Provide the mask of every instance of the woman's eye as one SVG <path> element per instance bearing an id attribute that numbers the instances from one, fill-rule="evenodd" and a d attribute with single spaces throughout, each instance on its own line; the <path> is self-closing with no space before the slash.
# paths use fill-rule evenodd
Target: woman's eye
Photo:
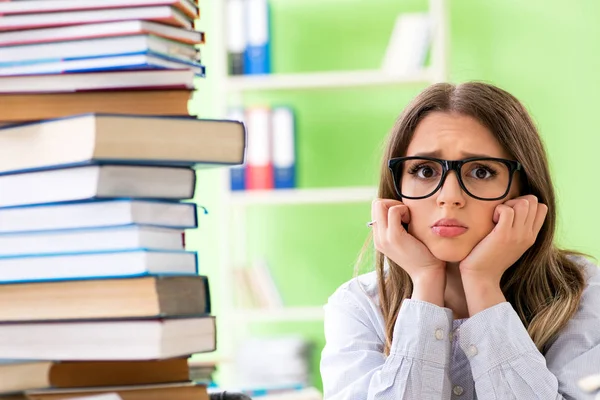
<path id="1" fill-rule="evenodd" d="M 424 166 L 426 167 L 421 167 L 418 171 L 418 176 L 421 178 L 431 178 L 435 175 L 435 171 L 430 167 Z"/>
<path id="2" fill-rule="evenodd" d="M 491 177 L 492 175 L 489 170 L 480 167 L 472 170 L 471 174 L 474 178 L 481 179 L 486 179 Z"/>

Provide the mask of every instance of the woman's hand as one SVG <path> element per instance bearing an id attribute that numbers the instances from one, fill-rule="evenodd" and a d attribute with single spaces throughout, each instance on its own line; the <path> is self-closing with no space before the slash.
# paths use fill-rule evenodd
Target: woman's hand
<path id="1" fill-rule="evenodd" d="M 538 203 L 536 196 L 528 195 L 509 200 L 497 206 L 492 219 L 496 225 L 492 231 L 480 242 L 475 246 L 471 252 L 460 264 L 460 270 L 469 309 L 471 315 L 506 300 L 500 290 L 500 280 L 505 271 L 519 259 L 535 242 L 547 214 L 548 208 L 545 204 Z M 469 298 L 470 296 L 473 300 L 470 305 Z"/>
<path id="2" fill-rule="evenodd" d="M 445 263 L 436 258 L 422 242 L 407 232 L 402 223 L 408 224 L 410 220 L 410 213 L 408 207 L 399 201 L 388 199 L 377 199 L 372 203 L 373 235 L 375 248 L 397 264 L 407 272 L 413 283 L 413 299 L 427 301 L 440 306 L 444 305 L 443 297 L 445 286 Z"/>

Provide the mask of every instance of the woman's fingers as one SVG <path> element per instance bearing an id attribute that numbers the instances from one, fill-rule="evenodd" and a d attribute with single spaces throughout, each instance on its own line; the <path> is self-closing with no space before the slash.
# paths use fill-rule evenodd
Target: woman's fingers
<path id="1" fill-rule="evenodd" d="M 514 211 L 513 227 L 518 228 L 522 228 L 526 226 L 527 217 L 530 210 L 530 203 L 529 199 L 523 198 L 518 199 L 513 207 Z"/>
<path id="2" fill-rule="evenodd" d="M 545 204 L 538 204 L 537 211 L 534 219 L 533 226 L 533 232 L 536 238 L 541 229 L 545 220 L 546 216 L 547 216 L 548 208 Z"/>
<path id="3" fill-rule="evenodd" d="M 529 204 L 529 208 L 527 216 L 525 223 L 525 226 L 531 231 L 536 217 L 539 205 L 537 196 L 532 195 L 528 195 L 524 197 L 528 200 Z"/>
<path id="4" fill-rule="evenodd" d="M 375 199 L 372 204 L 372 226 L 373 238 L 375 245 L 380 251 L 387 246 L 387 244 L 394 235 L 402 234 L 405 231 L 402 222 L 407 223 L 410 221 L 410 215 L 407 207 L 397 200 L 385 199 Z"/>
<path id="5" fill-rule="evenodd" d="M 409 210 L 407 206 L 403 204 L 399 204 L 391 207 L 388 212 L 388 234 L 391 236 L 401 235 L 407 232 L 402 224 L 403 223 L 408 223 L 404 221 L 410 221 Z"/>
<path id="6" fill-rule="evenodd" d="M 501 230 L 508 230 L 512 228 L 515 214 L 515 210 L 511 207 L 504 204 L 501 204 L 496 207 L 494 214 L 494 218 L 497 223 L 496 229 Z"/>
<path id="7" fill-rule="evenodd" d="M 373 228 L 380 228 L 387 229 L 387 209 L 382 202 L 381 199 L 375 199 L 372 204 L 372 220 L 374 223 Z"/>

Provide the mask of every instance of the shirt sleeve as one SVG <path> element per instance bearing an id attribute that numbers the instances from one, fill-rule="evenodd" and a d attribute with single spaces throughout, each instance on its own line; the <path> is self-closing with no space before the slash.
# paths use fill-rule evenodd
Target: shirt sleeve
<path id="1" fill-rule="evenodd" d="M 329 301 L 325 308 L 325 335 L 326 343 L 321 360 L 321 370 L 325 400 L 443 400 L 451 398 L 451 387 L 448 373 L 450 354 L 450 340 L 449 335 L 452 324 L 452 311 L 429 303 L 408 299 L 403 301 L 395 326 L 392 346 L 389 357 L 384 356 L 384 339 L 375 327 L 374 311 L 357 301 L 354 293 L 338 291 Z"/>
<path id="2" fill-rule="evenodd" d="M 552 345 L 554 353 L 559 354 L 564 359 L 562 363 L 547 363 L 547 359 L 538 350 L 511 304 L 506 302 L 492 307 L 473 316 L 460 326 L 458 335 L 459 345 L 469 359 L 478 400 L 506 400 L 510 399 L 529 400 L 568 399 L 582 400 L 594 398 L 593 394 L 584 393 L 577 386 L 578 379 L 599 371 L 598 362 L 600 355 L 598 344 L 587 341 L 589 345 L 581 354 L 575 353 L 568 343 L 575 338 L 564 337 L 564 331 Z M 576 323 L 573 330 L 575 335 L 586 335 L 586 330 L 600 328 L 597 318 L 583 323 Z"/>

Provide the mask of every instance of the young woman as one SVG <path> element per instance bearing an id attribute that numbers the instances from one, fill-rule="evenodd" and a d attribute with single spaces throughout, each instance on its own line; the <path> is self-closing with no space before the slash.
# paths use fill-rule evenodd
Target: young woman
<path id="1" fill-rule="evenodd" d="M 600 277 L 595 266 L 581 256 L 558 249 L 553 242 L 556 219 L 555 197 L 543 144 L 530 117 L 518 100 L 499 88 L 481 83 L 467 83 L 459 85 L 437 84 L 426 89 L 402 112 L 391 134 L 384 159 L 378 198 L 372 205 L 372 231 L 376 254 L 376 271 L 351 280 L 335 291 L 325 308 L 326 345 L 322 355 L 321 370 L 326 400 L 477 399 L 481 400 L 578 399 L 593 398 L 578 388 L 578 379 L 600 372 Z"/>

